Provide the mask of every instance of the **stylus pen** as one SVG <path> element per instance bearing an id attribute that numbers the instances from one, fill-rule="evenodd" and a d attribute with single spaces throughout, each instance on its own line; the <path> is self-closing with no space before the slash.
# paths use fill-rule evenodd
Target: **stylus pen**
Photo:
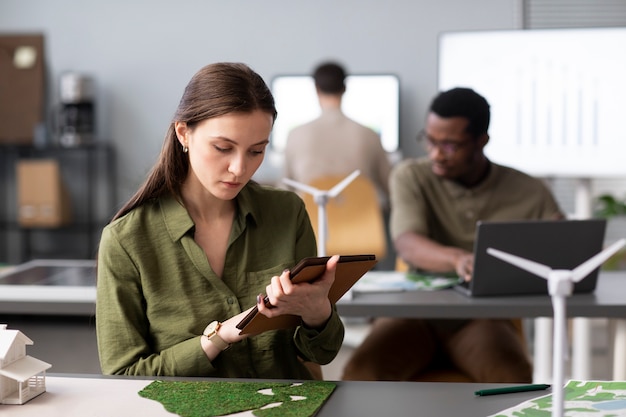
<path id="1" fill-rule="evenodd" d="M 532 391 L 545 390 L 551 387 L 551 385 L 545 384 L 532 384 L 530 385 L 525 385 L 506 387 L 503 388 L 487 389 L 475 391 L 475 395 L 482 396 L 503 394 L 521 392 Z"/>

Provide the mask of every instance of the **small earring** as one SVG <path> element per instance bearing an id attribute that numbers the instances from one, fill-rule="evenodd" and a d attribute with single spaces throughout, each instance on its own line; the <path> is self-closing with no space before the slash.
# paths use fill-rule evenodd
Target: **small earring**
<path id="1" fill-rule="evenodd" d="M 187 153 L 189 149 L 186 145 L 183 145 L 183 153 Z"/>

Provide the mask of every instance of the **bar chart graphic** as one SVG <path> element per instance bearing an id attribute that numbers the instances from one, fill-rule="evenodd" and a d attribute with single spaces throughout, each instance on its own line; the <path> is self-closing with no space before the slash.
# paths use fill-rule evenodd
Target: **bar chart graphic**
<path id="1" fill-rule="evenodd" d="M 490 142 L 484 150 L 493 161 L 518 168 L 536 175 L 554 175 L 580 177 L 614 176 L 626 174 L 626 125 L 623 111 L 626 94 L 626 28 L 602 28 L 593 29 L 530 30 L 444 33 L 440 38 L 439 61 L 439 89 L 444 90 L 459 86 L 470 87 L 486 97 L 491 106 Z"/>

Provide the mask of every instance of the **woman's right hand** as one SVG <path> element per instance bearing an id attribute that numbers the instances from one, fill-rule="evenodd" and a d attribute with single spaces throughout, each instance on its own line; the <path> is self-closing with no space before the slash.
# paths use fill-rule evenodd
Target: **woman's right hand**
<path id="1" fill-rule="evenodd" d="M 285 314 L 293 314 L 301 317 L 303 322 L 308 326 L 314 328 L 322 327 L 328 320 L 332 313 L 332 306 L 328 296 L 331 287 L 334 282 L 337 265 L 339 261 L 339 255 L 334 255 L 327 260 L 325 272 L 318 278 L 309 282 L 292 283 L 289 270 L 285 270 L 281 275 L 272 277 L 271 282 L 266 288 L 267 296 L 273 308 L 269 308 L 265 303 L 263 296 L 259 296 L 257 307 L 260 313 L 270 318 Z"/>

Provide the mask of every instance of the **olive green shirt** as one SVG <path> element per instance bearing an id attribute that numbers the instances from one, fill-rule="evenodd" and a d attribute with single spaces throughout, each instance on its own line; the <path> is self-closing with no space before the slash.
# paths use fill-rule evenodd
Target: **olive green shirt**
<path id="1" fill-rule="evenodd" d="M 413 232 L 427 237 L 441 244 L 473 251 L 477 221 L 494 221 L 548 219 L 556 219 L 563 215 L 551 192 L 542 181 L 512 168 L 490 162 L 490 170 L 486 178 L 476 186 L 469 188 L 434 174 L 428 158 L 404 160 L 395 167 L 390 178 L 391 209 L 390 230 L 393 239 L 406 232 Z M 469 320 L 431 320 L 429 324 L 439 329 L 453 332 Z"/>
<path id="2" fill-rule="evenodd" d="M 391 204 L 390 230 L 393 239 L 406 232 L 414 232 L 428 237 L 438 243 L 473 251 L 477 220 L 494 221 L 556 219 L 562 216 L 561 211 L 554 197 L 543 181 L 511 168 L 492 163 L 487 177 L 475 187 L 469 188 L 447 179 L 438 176 L 432 172 L 431 163 L 427 158 L 402 160 L 394 169 L 390 180 Z"/>
<path id="3" fill-rule="evenodd" d="M 334 359 L 343 341 L 344 329 L 335 309 L 325 327 L 319 330 L 301 326 L 289 330 L 269 331 L 234 344 L 210 362 L 201 347 L 200 339 L 203 329 L 213 320 L 223 321 L 255 305 L 257 295 L 263 293 L 271 277 L 296 264 L 301 258 L 316 255 L 315 237 L 303 201 L 294 193 L 249 183 L 236 197 L 237 211 L 230 233 L 222 280 L 213 272 L 203 250 L 194 240 L 194 224 L 186 209 L 174 197 L 165 197 L 139 207 L 103 228 L 98 257 L 96 318 L 98 345 L 101 367 L 104 374 L 233 377 L 308 379 L 312 376 L 297 357 L 325 365 Z"/>

